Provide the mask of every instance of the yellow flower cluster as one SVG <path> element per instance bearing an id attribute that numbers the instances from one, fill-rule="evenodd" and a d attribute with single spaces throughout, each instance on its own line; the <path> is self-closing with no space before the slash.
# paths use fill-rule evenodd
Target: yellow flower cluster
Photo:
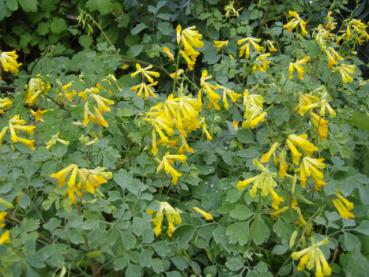
<path id="1" fill-rule="evenodd" d="M 266 197 L 270 195 L 272 199 L 272 207 L 274 210 L 278 210 L 280 205 L 284 200 L 275 190 L 277 184 L 274 179 L 276 176 L 276 174 L 272 172 L 261 164 L 258 160 L 254 160 L 254 164 L 258 167 L 261 172 L 259 175 L 240 181 L 235 185 L 238 190 L 244 190 L 249 184 L 253 184 L 253 185 L 249 192 L 251 197 L 255 198 L 256 196 L 259 189 L 262 197 Z"/>
<path id="2" fill-rule="evenodd" d="M 91 122 L 96 123 L 96 124 L 107 128 L 109 125 L 103 116 L 104 112 L 110 112 L 111 110 L 109 106 L 113 105 L 115 102 L 100 95 L 99 96 L 100 89 L 96 87 L 92 87 L 84 90 L 78 94 L 82 99 L 85 102 L 84 107 L 84 115 L 82 123 L 85 127 Z M 93 112 L 90 111 L 90 106 L 93 100 Z"/>
<path id="3" fill-rule="evenodd" d="M 46 148 L 49 149 L 50 149 L 59 142 L 60 143 L 64 144 L 65 145 L 69 145 L 69 141 L 64 140 L 60 138 L 59 137 L 59 132 L 56 133 L 56 134 L 51 137 L 49 141 L 46 142 Z"/>
<path id="4" fill-rule="evenodd" d="M 362 44 L 367 41 L 369 41 L 369 35 L 367 31 L 367 24 L 363 23 L 360 19 L 351 19 L 347 24 L 346 26 L 346 30 L 340 31 L 344 34 L 338 37 L 337 41 L 340 42 L 341 40 L 348 41 L 355 41 L 361 45 Z"/>
<path id="5" fill-rule="evenodd" d="M 173 208 L 168 202 L 159 202 L 159 207 L 158 211 L 154 211 L 150 209 L 146 210 L 149 215 L 153 215 L 155 212 L 155 217 L 151 219 L 154 226 L 154 230 L 153 230 L 156 237 L 161 235 L 164 216 L 166 217 L 167 225 L 167 233 L 169 237 L 173 237 L 172 236 L 176 228 L 176 225 L 181 224 L 182 220 L 180 213 L 182 213 L 177 208 Z"/>
<path id="6" fill-rule="evenodd" d="M 79 168 L 76 164 L 72 164 L 57 172 L 50 175 L 50 177 L 56 179 L 59 186 L 63 187 L 67 183 L 67 191 L 66 193 L 71 203 L 74 204 L 78 201 L 77 200 L 82 198 L 84 193 L 87 192 L 94 194 L 97 189 L 103 184 L 107 183 L 112 177 L 112 173 L 110 172 L 104 171 L 104 168 L 98 167 L 94 169 Z"/>
<path id="7" fill-rule="evenodd" d="M 293 19 L 291 19 L 291 20 L 282 26 L 289 32 L 291 32 L 298 27 L 300 28 L 301 33 L 303 36 L 307 36 L 308 34 L 307 30 L 306 29 L 307 22 L 302 19 L 299 14 L 295 11 L 290 10 L 289 12 L 288 10 L 288 17 Z"/>
<path id="8" fill-rule="evenodd" d="M 243 94 L 243 104 L 245 109 L 244 112 L 243 120 L 242 125 L 243 128 L 254 128 L 260 123 L 264 121 L 265 121 L 267 114 L 263 107 L 264 102 L 264 97 L 261 95 L 254 94 L 250 94 L 248 90 L 245 90 Z"/>
<path id="9" fill-rule="evenodd" d="M 338 192 L 336 192 L 336 198 L 332 200 L 333 205 L 334 205 L 341 217 L 347 219 L 351 219 L 355 218 L 354 213 L 353 215 L 352 211 L 354 207 L 354 204 L 342 195 L 342 193 Z"/>
<path id="10" fill-rule="evenodd" d="M 58 86 L 57 93 L 57 98 L 56 98 L 58 102 L 63 104 L 67 102 L 71 102 L 73 99 L 73 97 L 77 95 L 77 91 L 72 88 L 73 84 L 73 81 L 71 81 L 65 84 L 63 84 L 58 81 L 57 82 Z"/>
<path id="11" fill-rule="evenodd" d="M 30 107 L 34 105 L 35 102 L 41 94 L 45 94 L 48 93 L 51 88 L 50 84 L 43 80 L 41 76 L 37 76 L 30 79 L 27 86 L 27 90 L 25 98 L 25 104 Z"/>
<path id="12" fill-rule="evenodd" d="M 176 29 L 177 43 L 179 45 L 180 49 L 179 53 L 183 58 L 186 61 L 188 69 L 191 71 L 193 70 L 196 63 L 197 58 L 200 53 L 197 49 L 204 47 L 204 43 L 202 40 L 202 35 L 197 31 L 195 26 L 188 27 L 183 30 L 181 25 L 178 25 Z"/>
<path id="13" fill-rule="evenodd" d="M 216 51 L 220 51 L 223 48 L 227 46 L 228 46 L 229 42 L 229 40 L 223 40 L 225 41 L 218 40 L 214 40 L 213 43 L 214 47 L 218 50 Z"/>
<path id="14" fill-rule="evenodd" d="M 239 45 L 239 56 L 240 58 L 244 56 L 248 60 L 250 59 L 250 55 L 251 47 L 258 53 L 262 53 L 263 51 L 263 47 L 258 43 L 262 42 L 260 38 L 247 37 L 245 38 L 239 39 L 237 42 L 238 47 Z"/>
<path id="15" fill-rule="evenodd" d="M 0 245 L 2 245 L 10 243 L 10 231 L 8 230 L 4 231 L 3 229 L 2 232 L 0 236 Z M 4 222 L 7 215 L 7 212 L 4 211 L 0 211 L 0 227 L 1 229 L 5 227 L 5 222 Z"/>
<path id="16" fill-rule="evenodd" d="M 153 79 L 156 78 L 160 77 L 160 73 L 155 71 L 150 70 L 154 66 L 150 65 L 144 68 L 139 64 L 136 64 L 136 71 L 130 74 L 131 77 L 134 78 L 138 75 L 140 75 L 142 80 L 140 84 L 131 87 L 132 91 L 136 92 L 137 96 L 142 98 L 147 99 L 150 97 L 152 97 L 156 98 L 157 96 L 154 91 L 153 88 L 155 86 L 159 83 Z M 145 81 L 146 79 L 148 82 L 147 84 Z"/>
<path id="17" fill-rule="evenodd" d="M 32 139 L 25 138 L 23 137 L 19 137 L 17 133 L 19 131 L 26 133 L 32 136 L 36 127 L 33 125 L 26 125 L 26 121 L 19 116 L 21 115 L 14 115 L 8 122 L 8 126 L 3 127 L 1 131 L 0 132 L 0 146 L 2 143 L 3 139 L 5 135 L 8 131 L 9 129 L 10 135 L 10 139 L 13 144 L 18 143 L 24 144 L 24 145 L 33 150 L 35 149 L 35 141 Z"/>
<path id="18" fill-rule="evenodd" d="M 6 97 L 7 98 L 0 98 L 0 115 L 4 114 L 6 110 L 12 107 L 13 103 L 13 102 L 10 98 Z"/>
<path id="19" fill-rule="evenodd" d="M 15 50 L 7 52 L 1 52 L 0 50 L 0 63 L 2 67 L 3 71 L 8 72 L 15 74 L 19 72 L 19 68 L 22 64 L 17 62 L 18 56 Z"/>
<path id="20" fill-rule="evenodd" d="M 157 173 L 161 171 L 162 170 L 167 174 L 171 175 L 171 181 L 173 185 L 177 184 L 179 178 L 182 174 L 176 170 L 173 166 L 174 162 L 177 161 L 183 162 L 187 160 L 186 156 L 182 154 L 173 154 L 165 153 L 157 168 Z"/>
<path id="21" fill-rule="evenodd" d="M 239 11 L 243 10 L 241 9 L 243 8 L 236 8 L 235 6 L 235 2 L 234 0 L 230 0 L 227 5 L 226 4 L 224 8 L 225 12 L 225 16 L 226 18 L 233 17 L 239 17 Z"/>
<path id="22" fill-rule="evenodd" d="M 305 56 L 304 58 L 296 60 L 295 62 L 291 62 L 289 66 L 288 72 L 289 74 L 289 79 L 293 79 L 294 73 L 296 70 L 299 79 L 301 80 L 305 79 L 304 78 L 305 71 L 303 65 L 305 65 L 310 61 L 310 57 L 309 56 Z"/>
<path id="23" fill-rule="evenodd" d="M 151 108 L 146 114 L 144 120 L 148 122 L 153 127 L 152 134 L 152 152 L 154 156 L 158 153 L 157 138 L 158 134 L 160 138 L 160 143 L 163 147 L 169 145 L 173 147 L 177 145 L 177 140 L 175 137 L 175 130 L 177 130 L 182 144 L 179 147 L 179 152 L 182 153 L 188 152 L 193 154 L 193 150 L 187 144 L 187 139 L 188 134 L 202 126 L 204 131 L 208 138 L 211 137 L 206 128 L 205 122 L 200 118 L 200 114 L 202 107 L 201 98 L 196 99 L 191 96 L 185 96 L 175 97 L 171 94 L 165 102 L 159 103 Z"/>

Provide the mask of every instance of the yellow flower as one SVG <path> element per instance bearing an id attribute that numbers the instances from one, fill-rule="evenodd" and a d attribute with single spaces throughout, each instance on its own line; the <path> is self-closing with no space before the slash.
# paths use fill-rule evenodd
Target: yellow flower
<path id="1" fill-rule="evenodd" d="M 12 143 L 21 143 L 23 144 L 32 150 L 36 149 L 35 148 L 35 141 L 31 139 L 22 138 L 17 135 L 17 131 L 21 131 L 30 134 L 28 135 L 33 135 L 34 131 L 36 127 L 33 125 L 26 125 L 26 121 L 22 119 L 19 115 L 15 115 L 9 120 L 8 125 L 10 133 L 10 136 Z"/>
<path id="2" fill-rule="evenodd" d="M 193 210 L 198 213 L 202 216 L 203 216 L 205 220 L 209 221 L 213 220 L 213 215 L 211 214 L 212 213 L 206 212 L 203 210 L 197 207 L 193 207 Z"/>
<path id="3" fill-rule="evenodd" d="M 279 196 L 275 190 L 276 186 L 277 188 L 277 184 L 274 179 L 276 174 L 271 172 L 266 168 L 260 164 L 257 160 L 254 160 L 255 165 L 262 171 L 259 175 L 240 181 L 236 185 L 237 190 L 244 190 L 249 184 L 253 184 L 253 185 L 249 192 L 251 197 L 255 198 L 259 189 L 262 197 L 267 197 L 269 194 L 272 199 L 272 205 L 273 209 L 278 210 L 280 205 L 284 200 L 280 195 Z"/>
<path id="4" fill-rule="evenodd" d="M 218 102 L 221 97 L 215 90 L 217 90 L 221 87 L 217 84 L 214 85 L 207 82 L 207 81 L 212 78 L 212 75 L 208 75 L 207 69 L 206 71 L 205 68 L 202 72 L 201 78 L 200 81 L 201 88 L 205 91 L 209 100 L 208 108 L 210 108 L 214 107 L 216 111 L 217 110 L 220 110 L 220 106 Z"/>
<path id="5" fill-rule="evenodd" d="M 59 132 L 56 133 L 56 134 L 52 136 L 50 140 L 46 143 L 46 147 L 47 149 L 51 149 L 57 142 L 59 142 L 65 145 L 69 145 L 69 141 L 64 140 L 59 138 Z"/>
<path id="6" fill-rule="evenodd" d="M 253 73 L 258 72 L 266 72 L 268 69 L 272 61 L 268 60 L 268 57 L 270 57 L 270 53 L 266 53 L 266 54 L 259 55 L 255 60 L 255 62 L 253 65 L 252 69 Z"/>
<path id="7" fill-rule="evenodd" d="M 328 47 L 325 51 L 328 59 L 328 67 L 331 69 L 338 61 L 342 61 L 344 60 L 342 56 L 333 48 L 332 47 Z"/>
<path id="8" fill-rule="evenodd" d="M 314 182 L 314 186 L 316 190 L 319 190 L 325 185 L 324 176 L 323 172 L 321 170 L 325 168 L 324 159 L 322 158 L 318 158 L 304 157 L 302 160 L 300 167 L 300 177 L 301 187 L 305 187 L 307 183 L 307 178 L 311 176 Z"/>
<path id="9" fill-rule="evenodd" d="M 167 56 L 170 61 L 174 61 L 174 56 L 170 49 L 167 47 L 163 47 L 162 49 L 164 54 Z"/>
<path id="10" fill-rule="evenodd" d="M 306 93 L 308 94 L 300 94 L 299 100 L 299 104 L 298 105 L 295 109 L 300 116 L 303 116 L 305 113 L 314 108 L 319 107 L 320 97 L 314 95 L 310 93 Z"/>
<path id="11" fill-rule="evenodd" d="M 250 44 L 256 52 L 261 53 L 263 52 L 263 48 L 262 47 L 259 43 L 261 42 L 261 39 L 259 38 L 248 37 L 240 39 L 237 42 L 238 47 L 239 45 L 239 57 L 245 56 L 246 59 L 250 59 Z"/>
<path id="12" fill-rule="evenodd" d="M 318 131 L 319 137 L 323 139 L 327 138 L 328 134 L 328 121 L 322 117 L 320 116 L 319 116 L 313 112 L 310 112 L 311 120 L 313 124 Z"/>
<path id="13" fill-rule="evenodd" d="M 97 87 L 89 87 L 91 88 L 86 88 L 86 89 L 78 93 L 78 96 L 82 98 L 84 102 L 88 101 L 89 96 L 94 94 L 98 94 L 100 91 L 101 90 Z"/>
<path id="14" fill-rule="evenodd" d="M 1 211 L 0 212 L 0 228 L 3 228 L 5 225 L 4 220 L 5 222 L 5 217 L 7 216 L 7 212 Z"/>
<path id="15" fill-rule="evenodd" d="M 8 231 L 3 232 L 0 237 L 0 245 L 9 244 L 10 242 L 10 231 L 6 230 Z"/>
<path id="16" fill-rule="evenodd" d="M 279 176 L 283 178 L 284 177 L 286 176 L 288 169 L 288 165 L 286 161 L 286 152 L 287 151 L 283 150 L 279 153 L 278 159 L 279 167 Z"/>
<path id="17" fill-rule="evenodd" d="M 236 103 L 241 96 L 241 94 L 235 92 L 223 86 L 218 86 L 223 89 L 223 97 L 222 95 L 223 104 L 226 110 L 230 109 L 229 108 L 228 97 L 229 97 L 232 103 Z"/>
<path id="18" fill-rule="evenodd" d="M 50 175 L 50 177 L 56 179 L 59 186 L 63 187 L 67 183 L 67 191 L 66 193 L 71 203 L 73 204 L 77 202 L 77 198 L 82 198 L 84 192 L 95 193 L 96 189 L 107 182 L 112 178 L 112 173 L 104 171 L 104 168 L 100 167 L 93 169 L 89 169 L 79 168 L 76 164 L 72 164 L 57 172 Z M 66 181 L 69 175 L 68 182 Z"/>
<path id="19" fill-rule="evenodd" d="M 144 68 L 142 68 L 140 64 L 137 63 L 136 66 L 136 71 L 130 74 L 132 75 L 129 75 L 133 78 L 137 76 L 139 74 L 141 74 L 142 78 L 146 78 L 149 82 L 151 84 L 155 83 L 155 81 L 152 77 L 156 78 L 160 77 L 160 73 L 155 71 L 149 70 L 149 69 L 153 68 L 153 65 L 150 65 Z"/>
<path id="20" fill-rule="evenodd" d="M 307 36 L 308 34 L 307 30 L 306 29 L 306 25 L 307 25 L 306 21 L 303 20 L 296 11 L 289 11 L 288 13 L 288 17 L 291 18 L 292 18 L 289 22 L 283 25 L 283 29 L 284 27 L 288 32 L 292 32 L 293 30 L 299 26 L 302 34 L 303 36 Z"/>
<path id="21" fill-rule="evenodd" d="M 341 64 L 335 67 L 334 66 L 333 72 L 337 72 L 338 71 L 340 73 L 342 80 L 343 83 L 349 83 L 353 82 L 353 76 L 355 73 L 355 65 Z"/>
<path id="22" fill-rule="evenodd" d="M 46 82 L 39 77 L 34 77 L 29 80 L 27 87 L 27 91 L 26 95 L 25 104 L 29 106 L 32 106 L 38 97 L 42 94 L 47 94 L 51 87 L 51 85 Z"/>
<path id="23" fill-rule="evenodd" d="M 143 82 L 137 85 L 131 87 L 131 90 L 135 92 L 139 98 L 147 99 L 150 97 L 157 98 L 157 96 L 152 88 L 158 84 L 158 82 L 155 82 L 151 84 L 147 84 Z"/>
<path id="24" fill-rule="evenodd" d="M 305 94 L 300 94 L 298 106 L 295 109 L 299 115 L 303 116 L 305 113 L 316 108 L 319 108 L 319 114 L 324 117 L 327 111 L 330 117 L 334 117 L 336 114 L 332 107 L 330 105 L 328 101 L 329 101 L 330 97 L 325 87 L 326 86 L 322 86 L 309 93 Z"/>
<path id="25" fill-rule="evenodd" d="M 310 60 L 310 58 L 309 56 L 305 56 L 305 57 L 299 60 L 295 60 L 297 61 L 293 63 L 290 63 L 289 68 L 289 79 L 293 79 L 294 71 L 296 71 L 300 80 L 303 80 L 305 71 L 302 65 L 303 65 L 307 64 Z"/>
<path id="26" fill-rule="evenodd" d="M 156 237 L 160 236 L 162 232 L 162 226 L 164 218 L 164 216 L 166 217 L 167 225 L 167 233 L 169 237 L 172 237 L 177 225 L 181 224 L 182 220 L 180 213 L 181 212 L 177 208 L 173 208 L 168 202 L 159 202 L 159 210 L 155 212 L 151 210 L 147 210 L 148 214 L 152 215 L 156 213 L 155 217 L 152 220 L 154 226 L 154 230 L 153 230 Z"/>
<path id="27" fill-rule="evenodd" d="M 171 79 L 181 78 L 184 73 L 184 70 L 182 69 L 178 69 L 177 71 L 170 74 L 169 75 Z"/>
<path id="28" fill-rule="evenodd" d="M 351 219 L 355 218 L 354 214 L 350 211 L 352 211 L 354 207 L 354 204 L 346 198 L 339 192 L 336 193 L 336 198 L 332 200 L 332 201 L 334 205 L 341 217 L 347 219 Z"/>
<path id="29" fill-rule="evenodd" d="M 6 112 L 4 111 L 8 109 L 12 106 L 13 102 L 12 100 L 7 97 L 5 98 L 0 98 L 0 115 L 4 114 Z"/>
<path id="30" fill-rule="evenodd" d="M 58 98 L 62 103 L 66 101 L 72 101 L 74 96 L 78 95 L 77 94 L 76 90 L 74 90 L 72 89 L 73 81 L 71 81 L 65 84 L 63 84 L 58 81 L 57 82 L 59 88 L 57 91 L 58 95 L 57 96 Z"/>
<path id="31" fill-rule="evenodd" d="M 299 272 L 300 271 L 304 271 L 305 267 L 309 270 L 315 269 L 315 276 L 320 277 L 327 276 L 331 276 L 331 269 L 323 253 L 320 248 L 320 246 L 328 244 L 329 242 L 328 238 L 326 238 L 316 244 L 313 239 L 310 246 L 302 250 L 298 251 L 294 251 L 291 255 L 293 260 L 300 260 L 297 268 Z"/>
<path id="32" fill-rule="evenodd" d="M 94 99 L 97 105 L 97 109 L 98 109 L 100 113 L 110 112 L 111 110 L 109 106 L 113 105 L 114 103 L 115 102 L 111 100 L 96 94 L 92 94 L 91 97 L 93 99 Z"/>
<path id="33" fill-rule="evenodd" d="M 333 17 L 332 14 L 333 12 L 332 11 L 328 11 L 326 18 L 325 28 L 330 31 L 333 31 L 336 27 L 337 23 L 335 22 Z"/>
<path id="34" fill-rule="evenodd" d="M 280 143 L 276 142 L 274 143 L 273 143 L 269 150 L 261 156 L 260 162 L 262 163 L 266 163 L 269 162 L 269 161 L 271 157 L 275 152 L 277 148 L 280 145 L 278 144 Z"/>
<path id="35" fill-rule="evenodd" d="M 344 32 L 338 39 L 338 43 L 342 40 L 350 41 L 352 40 L 356 40 L 360 45 L 364 43 L 365 41 L 369 41 L 369 35 L 366 30 L 368 26 L 359 19 L 351 19 L 348 23 L 346 27 L 346 31 L 342 31 Z"/>
<path id="36" fill-rule="evenodd" d="M 0 132 L 0 146 L 2 146 L 3 139 L 9 128 L 6 126 L 5 128 L 4 126 Z"/>
<path id="37" fill-rule="evenodd" d="M 185 155 L 181 154 L 178 155 L 170 154 L 167 152 L 163 157 L 159 164 L 157 168 L 157 172 L 160 172 L 162 169 L 167 174 L 171 175 L 171 181 L 173 185 L 177 184 L 179 178 L 182 174 L 173 168 L 172 166 L 175 161 L 178 161 L 183 162 L 187 160 L 187 158 Z"/>
<path id="38" fill-rule="evenodd" d="M 307 140 L 307 135 L 305 134 L 298 135 L 292 134 L 288 136 L 288 140 L 295 146 L 297 146 L 302 150 L 308 155 L 311 155 L 312 153 L 317 151 L 318 149 L 315 145 Z"/>
<path id="39" fill-rule="evenodd" d="M 204 133 L 208 141 L 211 141 L 213 139 L 211 134 L 209 132 L 207 128 L 206 122 L 205 121 L 203 117 L 202 122 L 202 127 L 203 135 Z"/>
<path id="40" fill-rule="evenodd" d="M 181 55 L 185 60 L 188 66 L 189 70 L 193 70 L 196 60 L 200 53 L 197 49 L 204 47 L 204 43 L 202 40 L 202 35 L 197 31 L 195 26 L 187 27 L 189 28 L 182 29 L 181 25 L 178 25 L 176 29 L 177 39 L 177 43 L 181 46 L 182 50 L 180 52 Z"/>
<path id="41" fill-rule="evenodd" d="M 266 44 L 266 48 L 270 51 L 269 52 L 273 53 L 278 51 L 278 50 L 275 46 L 275 42 L 271 41 L 272 40 L 268 40 L 264 43 Z"/>
<path id="42" fill-rule="evenodd" d="M 228 4 L 224 6 L 225 13 L 225 17 L 228 18 L 232 16 L 237 17 L 239 17 L 239 11 L 243 10 L 241 9 L 243 8 L 236 9 L 234 5 L 235 0 L 230 0 Z"/>
<path id="43" fill-rule="evenodd" d="M 314 36 L 314 38 L 318 44 L 321 49 L 321 50 L 326 51 L 326 46 L 327 42 L 336 38 L 336 35 L 332 33 L 328 30 L 321 24 L 319 24 L 316 30 L 316 32 Z"/>
<path id="44" fill-rule="evenodd" d="M 245 108 L 244 113 L 242 125 L 243 128 L 254 128 L 259 124 L 264 121 L 265 121 L 267 114 L 263 109 L 264 99 L 262 95 L 253 94 L 249 94 L 249 93 L 246 89 L 244 92 L 243 99 L 243 103 Z"/>
<path id="45" fill-rule="evenodd" d="M 219 51 L 224 47 L 228 46 L 229 42 L 228 40 L 220 41 L 222 40 L 214 40 L 213 43 L 214 47 L 218 50 L 216 51 Z"/>
<path id="46" fill-rule="evenodd" d="M 15 74 L 19 72 L 19 68 L 22 64 L 17 62 L 18 55 L 17 55 L 15 50 L 7 52 L 0 52 L 0 62 L 4 71 L 7 72 L 9 72 Z"/>
<path id="47" fill-rule="evenodd" d="M 40 122 L 41 121 L 42 123 L 43 119 L 43 115 L 50 110 L 42 110 L 40 109 L 36 110 L 36 111 L 31 109 L 30 111 L 36 122 Z"/>

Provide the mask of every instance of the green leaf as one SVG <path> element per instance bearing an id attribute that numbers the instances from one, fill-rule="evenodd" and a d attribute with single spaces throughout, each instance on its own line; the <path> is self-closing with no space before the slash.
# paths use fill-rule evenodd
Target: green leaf
<path id="1" fill-rule="evenodd" d="M 241 220 L 245 220 L 249 218 L 253 215 L 252 211 L 246 206 L 245 205 L 237 204 L 234 209 L 230 212 L 230 216 L 234 218 L 235 219 Z"/>
<path id="2" fill-rule="evenodd" d="M 343 235 L 343 241 L 344 247 L 346 251 L 353 251 L 356 249 L 360 250 L 361 248 L 361 244 L 360 239 L 356 236 L 352 234 L 348 233 L 345 232 Z"/>
<path id="3" fill-rule="evenodd" d="M 36 32 L 36 33 L 43 36 L 44 35 L 48 34 L 49 32 L 49 23 L 47 22 L 41 22 L 37 25 Z"/>
<path id="4" fill-rule="evenodd" d="M 250 222 L 246 221 L 244 222 L 240 222 L 229 225 L 226 229 L 226 233 L 229 238 L 230 243 L 233 244 L 239 243 L 240 245 L 244 245 L 248 242 L 249 238 L 249 223 Z"/>
<path id="5" fill-rule="evenodd" d="M 363 113 L 358 111 L 354 111 L 353 115 L 352 113 L 351 124 L 356 127 L 364 130 L 369 131 L 369 116 L 367 113 Z"/>
<path id="6" fill-rule="evenodd" d="M 18 10 L 18 0 L 6 0 L 6 4 L 7 8 L 11 11 L 15 11 Z M 0 7 L 1 9 L 1 4 Z"/>
<path id="7" fill-rule="evenodd" d="M 253 222 L 250 228 L 251 228 L 252 239 L 256 245 L 259 245 L 266 241 L 269 238 L 270 232 L 269 228 L 265 223 L 261 216 L 257 216 Z"/>
<path id="8" fill-rule="evenodd" d="M 232 271 L 236 271 L 240 270 L 243 266 L 244 262 L 244 259 L 240 256 L 238 254 L 238 256 L 230 258 L 226 263 L 226 266 Z"/>
<path id="9" fill-rule="evenodd" d="M 176 241 L 178 245 L 179 248 L 185 249 L 188 247 L 188 243 L 190 242 L 194 235 L 196 229 L 195 226 L 191 225 L 182 225 L 177 228 L 176 229 L 173 237 Z"/>
<path id="10" fill-rule="evenodd" d="M 131 34 L 134 35 L 138 34 L 139 33 L 145 29 L 148 28 L 146 24 L 144 23 L 140 23 L 138 24 L 133 28 L 131 30 Z"/>
<path id="11" fill-rule="evenodd" d="M 99 11 L 100 14 L 105 15 L 110 13 L 114 7 L 112 0 L 88 0 L 86 4 L 86 7 L 91 11 Z"/>
<path id="12" fill-rule="evenodd" d="M 59 34 L 68 29 L 68 25 L 67 25 L 65 20 L 61 18 L 53 18 L 53 19 L 50 24 L 50 28 L 51 32 L 55 34 Z"/>
<path id="13" fill-rule="evenodd" d="M 92 37 L 88 35 L 83 35 L 79 37 L 79 41 L 80 45 L 84 47 L 84 48 L 88 48 L 92 45 L 93 41 Z"/>
<path id="14" fill-rule="evenodd" d="M 6 0 L 0 0 L 0 21 L 1 21 L 5 18 L 11 15 L 12 13 L 7 7 L 4 1 Z"/>
<path id="15" fill-rule="evenodd" d="M 135 247 L 137 240 L 135 236 L 130 232 L 125 230 L 124 230 L 119 234 L 121 234 L 121 238 L 122 244 L 125 249 L 129 250 Z"/>
<path id="16" fill-rule="evenodd" d="M 22 9 L 26 12 L 37 12 L 38 0 L 18 0 L 18 2 Z"/>
<path id="17" fill-rule="evenodd" d="M 360 225 L 353 229 L 355 231 L 362 234 L 369 236 L 369 222 L 368 220 L 364 220 Z"/>

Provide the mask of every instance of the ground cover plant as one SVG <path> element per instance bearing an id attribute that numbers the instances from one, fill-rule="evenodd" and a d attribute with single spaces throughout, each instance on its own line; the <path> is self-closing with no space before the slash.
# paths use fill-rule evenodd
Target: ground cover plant
<path id="1" fill-rule="evenodd" d="M 0 276 L 350 276 L 366 276 L 369 263 L 369 123 L 369 87 L 366 50 L 369 44 L 367 0 L 351 4 L 346 1 L 182 1 L 108 1 L 0 0 L 0 91 Z"/>

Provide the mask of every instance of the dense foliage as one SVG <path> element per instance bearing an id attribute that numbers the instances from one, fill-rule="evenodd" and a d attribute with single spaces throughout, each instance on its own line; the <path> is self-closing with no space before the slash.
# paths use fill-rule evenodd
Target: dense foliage
<path id="1" fill-rule="evenodd" d="M 369 111 L 369 86 L 366 51 L 369 44 L 367 1 L 357 1 L 354 7 L 344 1 L 240 1 L 190 1 L 82 0 L 76 1 L 34 0 L 0 0 L 1 48 L 0 115 L 0 276 L 306 276 L 365 276 L 369 262 Z"/>

